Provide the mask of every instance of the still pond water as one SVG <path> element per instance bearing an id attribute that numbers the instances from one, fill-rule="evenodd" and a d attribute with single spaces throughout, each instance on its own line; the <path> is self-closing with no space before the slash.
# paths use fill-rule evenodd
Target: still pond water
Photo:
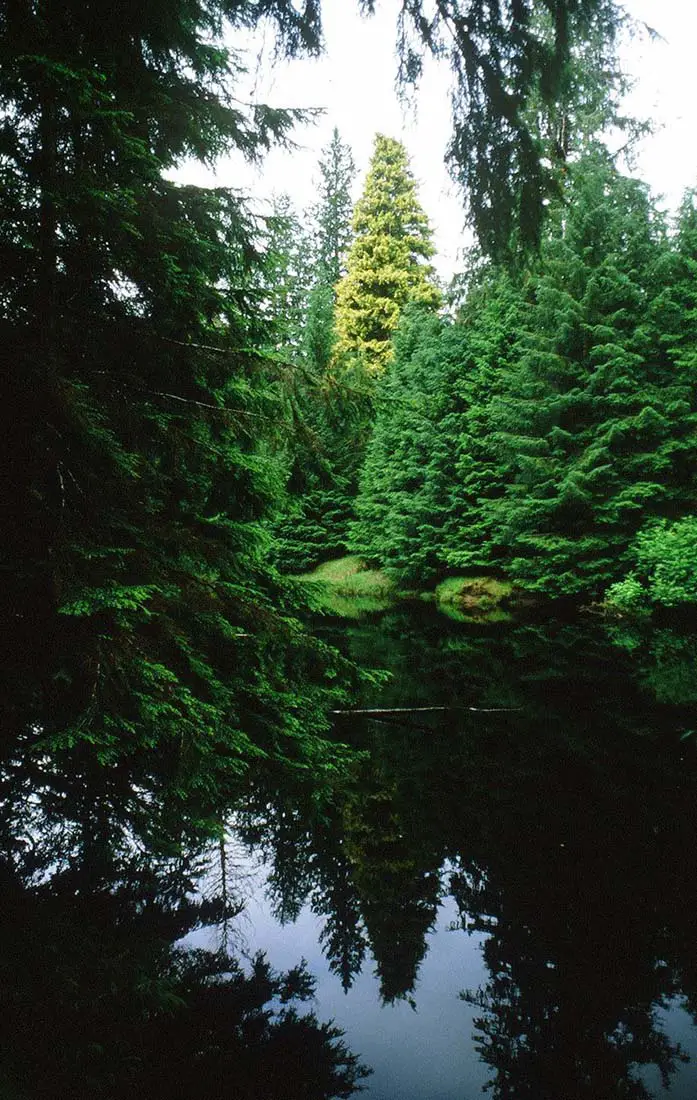
<path id="1" fill-rule="evenodd" d="M 317 1010 L 344 1027 L 348 1043 L 375 1071 L 365 1084 L 372 1100 L 469 1100 L 491 1081 L 494 1096 L 515 1098 L 649 1096 L 697 1097 L 697 1037 L 691 1013 L 697 1009 L 697 784 L 695 724 L 697 657 L 691 637 L 660 629 L 641 633 L 600 622 L 479 625 L 456 624 L 419 609 L 393 612 L 343 630 L 343 647 L 360 662 L 390 669 L 391 680 L 362 702 L 381 707 L 448 705 L 448 714 L 341 719 L 340 736 L 371 753 L 357 796 L 335 822 L 309 828 L 299 817 L 262 816 L 247 831 L 249 869 L 257 868 L 249 908 L 248 938 L 286 966 L 302 954 L 319 980 Z M 468 706 L 511 709 L 467 711 Z"/>
<path id="2" fill-rule="evenodd" d="M 325 621 L 318 628 L 363 665 L 388 669 L 389 680 L 365 688 L 355 707 L 448 707 L 446 712 L 337 717 L 337 738 L 363 752 L 360 764 L 329 806 L 308 792 L 266 789 L 233 815 L 224 845 L 204 848 L 186 869 L 186 895 L 197 916 L 187 921 L 171 900 L 183 869 L 170 859 L 148 866 L 153 896 L 137 895 L 138 921 L 123 919 L 129 945 L 74 944 L 73 928 L 55 899 L 29 933 L 54 939 L 53 964 L 63 968 L 92 950 L 100 973 L 131 953 L 144 925 L 146 954 L 165 939 L 210 958 L 224 949 L 245 967 L 260 949 L 277 971 L 290 970 L 303 958 L 316 983 L 312 1012 L 344 1030 L 344 1042 L 373 1073 L 362 1082 L 367 1100 L 474 1100 L 485 1086 L 499 1100 L 593 1100 L 697 1097 L 697 732 L 697 646 L 693 635 L 666 627 L 636 628 L 595 619 L 490 624 L 454 622 L 417 605 L 343 624 Z M 182 1047 L 182 1064 L 168 1085 L 171 1097 L 253 1096 L 254 1086 L 216 1090 L 216 1068 L 202 1085 L 186 1084 L 184 1032 L 159 1035 L 154 1052 Z M 46 852 L 34 879 L 42 890 L 60 861 L 60 794 L 41 807 Z M 294 1055 L 285 1095 L 323 1096 L 322 1088 L 296 1088 L 308 1066 Z M 105 913 L 134 872 L 123 870 L 115 888 L 113 867 L 103 883 Z M 46 1084 L 29 1093 L 8 1076 L 4 1096 L 53 1095 Z M 224 894 L 224 921 L 207 894 Z M 158 938 L 154 940 L 144 913 L 157 914 Z M 165 1095 L 160 1080 L 138 1095 Z M 91 1012 L 101 1012 L 100 991 L 95 987 Z M 57 1009 L 45 1026 L 62 1027 Z M 94 1096 L 117 1095 L 99 1085 Z M 198 1021 L 211 1007 L 202 1000 Z"/>

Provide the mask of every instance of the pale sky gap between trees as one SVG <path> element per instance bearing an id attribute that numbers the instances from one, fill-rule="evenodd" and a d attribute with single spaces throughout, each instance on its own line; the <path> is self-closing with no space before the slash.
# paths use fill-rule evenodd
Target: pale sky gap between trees
<path id="1" fill-rule="evenodd" d="M 314 125 L 297 128 L 294 137 L 298 147 L 292 151 L 278 149 L 269 154 L 260 168 L 249 167 L 239 155 L 220 161 L 214 173 L 197 164 L 183 167 L 178 178 L 196 184 L 215 183 L 242 189 L 261 204 L 274 193 L 287 193 L 300 212 L 315 200 L 318 157 L 336 125 L 344 141 L 351 145 L 358 171 L 355 198 L 360 194 L 376 131 L 397 138 L 406 145 L 418 183 L 421 202 L 432 224 L 437 252 L 433 265 L 444 280 L 458 270 L 460 250 L 473 239 L 463 228 L 462 203 L 456 186 L 450 181 L 443 160 L 450 132 L 449 71 L 428 58 L 419 92 L 408 102 L 400 101 L 396 93 L 395 23 L 400 0 L 381 0 L 375 16 L 361 18 L 353 0 L 325 0 L 323 6 L 326 52 L 321 58 L 272 63 L 272 40 L 259 34 L 248 40 L 247 75 L 236 93 L 242 98 L 284 107 L 320 108 L 323 112 Z M 666 209 L 675 210 L 686 187 L 697 186 L 697 100 L 694 94 L 694 43 L 697 37 L 697 6 L 693 0 L 629 0 L 624 6 L 638 23 L 648 23 L 661 37 L 655 40 L 643 34 L 625 43 L 622 52 L 624 69 L 636 81 L 626 108 L 638 118 L 651 118 L 656 132 L 642 141 L 632 171 L 663 196 Z M 235 47 L 245 45 L 236 38 Z"/>

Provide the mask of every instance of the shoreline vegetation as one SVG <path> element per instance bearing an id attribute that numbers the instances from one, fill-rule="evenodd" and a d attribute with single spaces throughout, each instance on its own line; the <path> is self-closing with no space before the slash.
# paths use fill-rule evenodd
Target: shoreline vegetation
<path id="1" fill-rule="evenodd" d="M 394 580 L 384 571 L 370 568 L 364 560 L 354 554 L 322 563 L 310 572 L 297 575 L 293 578 L 307 590 L 313 610 L 346 618 L 358 618 L 361 614 L 386 610 L 405 596 L 400 592 Z"/>
<path id="2" fill-rule="evenodd" d="M 447 577 L 434 586 L 426 587 L 401 586 L 388 570 L 375 567 L 358 555 L 347 555 L 321 563 L 308 572 L 293 575 L 290 579 L 302 585 L 313 611 L 348 619 L 356 619 L 365 614 L 379 613 L 405 602 L 431 603 L 448 618 L 463 622 L 510 622 L 518 614 L 532 611 L 559 601 L 532 591 L 508 579 L 487 575 Z M 667 614 L 680 617 L 680 608 L 689 610 L 689 602 L 677 601 L 669 608 L 662 607 L 660 602 L 649 605 L 645 599 L 634 602 L 621 599 L 611 589 L 603 600 L 577 603 L 582 610 L 617 620 L 644 620 Z"/>
<path id="3" fill-rule="evenodd" d="M 313 570 L 292 578 L 312 590 L 312 602 L 315 610 L 347 618 L 357 618 L 362 614 L 386 610 L 399 602 L 416 600 L 432 603 L 450 618 L 462 621 L 509 621 L 514 610 L 532 605 L 533 597 L 512 582 L 488 576 L 450 576 L 430 589 L 401 588 L 388 571 L 373 567 L 358 555 L 349 555 L 322 563 Z"/>

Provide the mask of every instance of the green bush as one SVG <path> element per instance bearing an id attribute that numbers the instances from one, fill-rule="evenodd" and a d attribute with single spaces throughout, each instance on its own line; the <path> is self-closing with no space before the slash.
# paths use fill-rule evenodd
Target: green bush
<path id="1" fill-rule="evenodd" d="M 638 579 L 633 571 L 621 581 L 616 583 L 609 588 L 606 594 L 605 603 L 618 611 L 636 613 L 647 610 L 650 601 L 648 592 L 642 583 Z"/>
<path id="2" fill-rule="evenodd" d="M 605 602 L 621 610 L 636 611 L 649 604 L 671 607 L 687 604 L 697 603 L 697 518 L 689 516 L 673 523 L 661 522 L 654 524 L 640 532 L 633 547 L 635 567 L 624 580 L 612 586 L 607 593 Z"/>

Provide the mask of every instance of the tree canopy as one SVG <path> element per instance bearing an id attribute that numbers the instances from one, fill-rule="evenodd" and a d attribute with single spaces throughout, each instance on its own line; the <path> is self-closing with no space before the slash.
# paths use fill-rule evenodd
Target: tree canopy
<path id="1" fill-rule="evenodd" d="M 410 170 L 406 150 L 400 142 L 378 134 L 362 195 L 356 206 L 353 222 L 354 238 L 348 257 L 346 274 L 338 285 L 336 318 L 337 340 L 335 353 L 337 358 L 355 356 L 362 360 L 369 371 L 381 372 L 391 356 L 391 337 L 397 326 L 401 309 L 410 301 L 435 308 L 440 304 L 441 296 L 435 282 L 435 273 L 427 262 L 434 253 L 428 220 L 418 200 L 415 181 Z"/>
<path id="2" fill-rule="evenodd" d="M 460 183 L 470 219 L 483 250 L 499 259 L 512 249 L 538 242 L 547 201 L 560 195 L 561 170 L 580 126 L 579 113 L 587 113 L 592 102 L 594 114 L 616 115 L 616 93 L 622 82 L 615 56 L 616 38 L 627 17 L 615 0 L 507 0 L 493 5 L 486 0 L 437 0 L 427 5 L 421 0 L 401 0 L 398 37 L 399 74 L 403 87 L 420 81 L 425 55 L 448 61 L 452 74 L 452 135 L 447 155 L 454 178 Z M 363 0 L 362 7 L 370 11 L 379 6 L 379 0 Z"/>
<path id="3" fill-rule="evenodd" d="M 377 392 L 377 417 L 361 478 L 352 547 L 412 582 L 452 570 L 502 570 L 524 586 L 555 597 L 599 596 L 637 562 L 646 573 L 647 546 L 656 547 L 656 559 L 690 543 L 684 527 L 651 534 L 651 524 L 689 514 L 694 491 L 694 433 L 695 395 L 691 353 L 692 294 L 683 278 L 693 263 L 692 204 L 684 206 L 677 235 L 670 240 L 643 183 L 619 174 L 604 149 L 589 149 L 570 169 L 564 204 L 552 213 L 536 264 L 515 274 L 488 265 L 473 279 L 455 322 L 414 315 L 405 316 L 395 339 L 395 358 Z M 634 541 L 647 524 L 649 533 Z"/>
<path id="4" fill-rule="evenodd" d="M 103 763 L 133 756 L 181 795 L 206 802 L 235 784 L 251 760 L 265 759 L 303 768 L 320 749 L 327 699 L 320 682 L 334 658 L 300 631 L 295 616 L 298 604 L 268 565 L 268 534 L 263 521 L 282 484 L 282 470 L 269 443 L 281 420 L 274 371 L 263 353 L 270 340 L 261 305 L 258 231 L 236 193 L 222 188 L 201 189 L 172 182 L 167 172 L 186 154 L 208 161 L 232 147 L 253 158 L 289 131 L 294 115 L 261 107 L 247 112 L 234 99 L 236 55 L 219 44 L 225 20 L 240 28 L 268 13 L 290 52 L 308 45 L 312 21 L 288 4 L 168 3 L 122 9 L 101 2 L 4 6 L 1 93 L 4 114 L 0 297 L 10 416 L 4 433 L 7 509 L 5 564 L 15 582 L 1 587 L 9 690 L 3 694 L 3 732 L 39 745 L 88 746 Z"/>

